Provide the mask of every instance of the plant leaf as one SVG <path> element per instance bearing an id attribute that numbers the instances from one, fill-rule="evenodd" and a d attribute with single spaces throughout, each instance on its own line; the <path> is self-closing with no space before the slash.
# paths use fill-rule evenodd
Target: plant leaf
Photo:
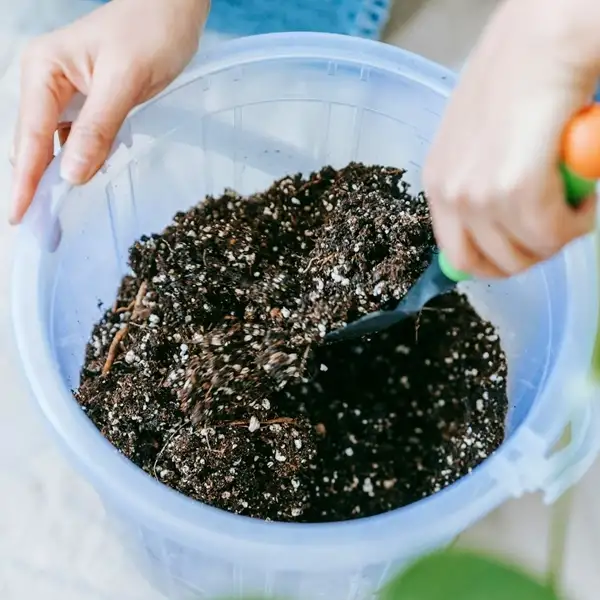
<path id="1" fill-rule="evenodd" d="M 381 592 L 379 600 L 560 600 L 555 592 L 519 569 L 492 558 L 464 551 L 446 551 L 428 556 L 418 561 L 390 582 Z"/>

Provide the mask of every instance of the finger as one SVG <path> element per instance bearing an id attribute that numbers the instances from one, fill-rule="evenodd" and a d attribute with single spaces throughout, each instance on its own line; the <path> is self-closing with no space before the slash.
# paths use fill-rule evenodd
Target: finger
<path id="1" fill-rule="evenodd" d="M 577 207 L 572 206 L 565 197 L 564 184 L 559 173 L 555 171 L 547 184 L 549 189 L 545 195 L 547 205 L 545 212 L 552 237 L 556 239 L 560 248 L 571 241 L 588 233 L 594 229 L 596 221 L 596 195 L 581 200 Z"/>
<path id="2" fill-rule="evenodd" d="M 514 238 L 501 224 L 482 218 L 475 218 L 470 223 L 469 230 L 472 238 L 479 250 L 485 257 L 488 263 L 494 265 L 497 277 L 508 277 L 526 270 L 541 261 L 543 257 L 537 254 Z M 489 270 L 485 272 L 474 272 L 473 274 L 480 277 L 489 276 Z"/>
<path id="3" fill-rule="evenodd" d="M 586 197 L 577 208 L 570 208 L 571 212 L 575 214 L 576 221 L 574 229 L 575 229 L 573 239 L 586 235 L 594 231 L 597 223 L 597 209 L 598 199 L 597 195 Z"/>
<path id="4" fill-rule="evenodd" d="M 22 75 L 20 108 L 15 141 L 12 203 L 10 222 L 15 224 L 20 222 L 31 202 L 43 174 L 53 155 L 53 137 L 59 116 L 74 92 L 73 88 L 60 72 L 53 70 L 46 62 L 31 60 L 24 63 Z"/>
<path id="5" fill-rule="evenodd" d="M 60 147 L 64 146 L 68 138 L 71 128 L 72 123 L 59 123 L 56 133 L 57 133 L 59 146 Z M 14 139 L 10 147 L 9 156 L 9 161 L 14 168 L 15 164 L 15 157 L 16 153 L 15 148 L 15 142 Z M 51 157 L 48 164 L 50 164 L 52 157 Z"/>
<path id="6" fill-rule="evenodd" d="M 430 207 L 436 240 L 439 248 L 443 250 L 448 260 L 453 267 L 471 275 L 490 278 L 502 276 L 502 272 L 498 270 L 494 263 L 490 262 L 480 250 L 474 241 L 469 230 L 464 225 L 463 219 L 454 211 L 446 205 L 431 202 Z"/>
<path id="7" fill-rule="evenodd" d="M 563 185 L 557 173 L 542 190 L 532 190 L 524 195 L 524 201 L 513 206 L 513 213 L 509 215 L 505 213 L 502 218 L 503 225 L 519 243 L 544 259 L 550 257 L 571 241 L 592 231 L 595 225 L 596 217 L 596 197 L 585 198 L 577 208 L 570 206 L 565 199 Z M 526 202 L 534 203 L 532 205 L 526 206 Z"/>
<path id="8" fill-rule="evenodd" d="M 100 168 L 107 158 L 114 140 L 125 119 L 129 113 L 138 103 L 143 87 L 135 74 L 128 73 L 121 75 L 99 65 L 95 72 L 89 95 L 77 119 L 72 127 L 61 164 L 61 177 L 73 184 L 81 184 L 87 182 Z M 115 81 L 119 81 L 119 85 L 115 86 Z"/>

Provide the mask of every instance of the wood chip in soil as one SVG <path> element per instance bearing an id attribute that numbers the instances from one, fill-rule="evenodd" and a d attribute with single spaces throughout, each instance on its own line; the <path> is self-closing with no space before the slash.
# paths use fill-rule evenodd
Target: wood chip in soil
<path id="1" fill-rule="evenodd" d="M 176 218 L 161 234 L 143 238 L 130 249 L 131 274 L 123 279 L 115 304 L 92 331 L 76 399 L 108 440 L 152 477 L 195 499 L 238 514 L 276 521 L 319 522 L 346 520 L 379 514 L 406 505 L 437 492 L 472 470 L 502 443 L 506 410 L 506 362 L 495 327 L 478 316 L 465 296 L 455 291 L 433 301 L 417 316 L 369 340 L 323 345 L 324 334 L 369 312 L 392 306 L 416 280 L 431 260 L 434 241 L 426 197 L 411 194 L 401 170 L 352 164 L 341 170 L 327 168 L 306 178 L 296 174 L 276 182 L 267 191 L 245 198 L 230 190 L 218 198 L 208 198 Z"/>

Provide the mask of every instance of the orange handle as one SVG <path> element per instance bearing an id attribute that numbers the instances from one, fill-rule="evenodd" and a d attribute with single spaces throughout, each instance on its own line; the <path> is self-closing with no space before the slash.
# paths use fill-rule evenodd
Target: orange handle
<path id="1" fill-rule="evenodd" d="M 593 104 L 578 112 L 567 125 L 563 133 L 561 144 L 561 157 L 563 164 L 580 177 L 591 180 L 600 180 L 600 104 Z"/>

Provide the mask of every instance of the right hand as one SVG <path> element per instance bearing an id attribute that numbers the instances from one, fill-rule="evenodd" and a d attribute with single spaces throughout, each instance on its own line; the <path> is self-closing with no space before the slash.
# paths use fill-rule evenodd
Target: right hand
<path id="1" fill-rule="evenodd" d="M 506 0 L 491 21 L 471 56 L 452 97 L 424 169 L 425 186 L 429 199 L 437 241 L 453 267 L 479 277 L 503 277 L 517 273 L 551 256 L 571 240 L 590 231 L 595 224 L 595 198 L 589 198 L 577 210 L 567 206 L 558 169 L 562 132 L 568 121 L 581 107 L 590 102 L 600 70 L 600 38 L 597 33 L 600 22 L 600 1 L 592 0 Z"/>
<path id="2" fill-rule="evenodd" d="M 70 131 L 69 140 L 61 160 L 61 176 L 74 185 L 86 183 L 97 172 L 107 158 L 114 140 L 125 118 L 135 106 L 148 100 L 166 88 L 185 67 L 196 52 L 201 31 L 209 9 L 210 0 L 113 0 L 92 13 L 67 27 L 35 39 L 26 51 L 22 62 L 20 110 L 13 150 L 13 195 L 10 222 L 16 224 L 20 222 L 31 202 L 44 171 L 53 155 L 53 140 L 55 131 Z M 77 91 L 87 97 L 80 115 L 72 125 L 59 123 L 61 115 Z"/>

